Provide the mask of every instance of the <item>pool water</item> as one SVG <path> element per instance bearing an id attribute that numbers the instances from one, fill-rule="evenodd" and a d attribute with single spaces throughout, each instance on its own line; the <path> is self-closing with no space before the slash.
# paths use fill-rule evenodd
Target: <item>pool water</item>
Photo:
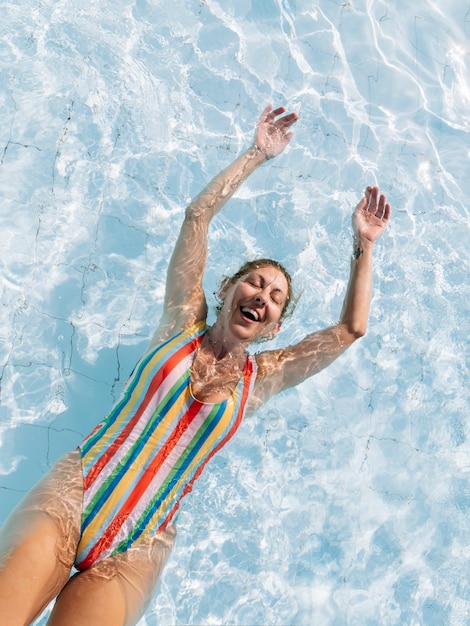
<path id="1" fill-rule="evenodd" d="M 379 184 L 393 205 L 393 223 L 375 248 L 374 290 L 368 334 L 331 367 L 297 388 L 277 397 L 244 424 L 235 440 L 215 458 L 181 509 L 177 543 L 156 596 L 140 625 L 339 626 L 470 624 L 470 571 L 469 310 L 470 4 L 461 0 L 407 2 L 308 0 L 101 1 L 25 0 L 1 5 L 0 80 L 1 308 L 0 341 L 0 520 L 62 453 L 75 447 L 109 409 L 153 331 L 161 311 L 166 267 L 187 202 L 211 177 L 250 144 L 259 113 L 269 101 L 300 113 L 293 141 L 282 156 L 258 169 L 212 225 L 206 287 L 211 301 L 222 276 L 253 256 L 277 257 L 293 273 L 299 303 L 272 346 L 289 343 L 338 319 L 348 275 L 351 246 L 350 214 L 366 184 Z M 35 624 L 46 624 L 47 611 Z"/>

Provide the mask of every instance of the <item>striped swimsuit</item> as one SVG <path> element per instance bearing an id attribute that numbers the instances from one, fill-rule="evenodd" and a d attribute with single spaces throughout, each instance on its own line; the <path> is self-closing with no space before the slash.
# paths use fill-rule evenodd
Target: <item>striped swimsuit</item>
<path id="1" fill-rule="evenodd" d="M 247 357 L 243 375 L 230 398 L 218 403 L 202 403 L 192 396 L 190 386 L 191 367 L 196 351 L 206 331 L 206 322 L 199 322 L 144 355 L 131 374 L 121 398 L 108 415 L 79 446 L 81 452 L 84 494 L 80 541 L 74 566 L 82 570 L 109 556 L 124 552 L 133 545 L 163 530 L 172 522 L 183 496 L 190 492 L 193 484 L 209 460 L 235 433 L 241 423 L 256 376 L 257 367 L 254 357 Z"/>

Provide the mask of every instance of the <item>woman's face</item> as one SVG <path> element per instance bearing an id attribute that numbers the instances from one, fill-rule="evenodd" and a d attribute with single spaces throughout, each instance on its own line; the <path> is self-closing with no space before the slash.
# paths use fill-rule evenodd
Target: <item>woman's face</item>
<path id="1" fill-rule="evenodd" d="M 252 270 L 236 282 L 223 289 L 220 295 L 223 301 L 221 315 L 227 316 L 230 330 L 241 339 L 250 341 L 276 333 L 279 329 L 281 324 L 280 320 L 288 295 L 288 285 L 287 280 L 282 271 L 272 266 L 265 266 Z"/>

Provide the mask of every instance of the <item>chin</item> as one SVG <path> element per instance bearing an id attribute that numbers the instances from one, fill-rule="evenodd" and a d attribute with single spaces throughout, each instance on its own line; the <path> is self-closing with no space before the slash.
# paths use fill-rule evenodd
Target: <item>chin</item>
<path id="1" fill-rule="evenodd" d="M 232 328 L 232 332 L 235 336 L 241 340 L 246 341 L 255 341 L 258 337 L 258 333 L 252 331 L 256 330 L 249 327 L 235 324 Z"/>
<path id="2" fill-rule="evenodd" d="M 270 334 L 268 332 L 267 334 L 265 329 L 258 329 L 257 328 L 258 332 L 240 333 L 240 335 L 243 334 L 243 341 L 251 343 L 266 341 L 269 338 L 266 336 Z"/>

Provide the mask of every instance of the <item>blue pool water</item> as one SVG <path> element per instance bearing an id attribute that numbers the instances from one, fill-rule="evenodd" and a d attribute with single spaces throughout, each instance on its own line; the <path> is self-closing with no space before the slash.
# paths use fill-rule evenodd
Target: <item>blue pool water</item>
<path id="1" fill-rule="evenodd" d="M 209 178 L 250 144 L 257 117 L 268 101 L 300 113 L 294 140 L 282 156 L 256 172 L 212 226 L 206 288 L 212 295 L 222 275 L 252 256 L 265 255 L 281 259 L 293 273 L 300 303 L 276 341 L 280 345 L 337 320 L 347 279 L 351 246 L 350 213 L 365 185 L 378 183 L 393 204 L 393 223 L 375 250 L 374 291 L 368 335 L 324 373 L 275 399 L 244 424 L 236 439 L 214 460 L 180 513 L 178 540 L 157 595 L 140 625 L 336 626 L 470 624 L 470 598 L 469 257 L 470 3 L 463 0 L 409 2 L 310 0 L 82 1 L 25 0 L 1 5 L 0 78 L 1 310 L 0 341 L 0 520 L 62 453 L 73 448 L 108 410 L 159 319 L 167 262 L 187 202 Z"/>

